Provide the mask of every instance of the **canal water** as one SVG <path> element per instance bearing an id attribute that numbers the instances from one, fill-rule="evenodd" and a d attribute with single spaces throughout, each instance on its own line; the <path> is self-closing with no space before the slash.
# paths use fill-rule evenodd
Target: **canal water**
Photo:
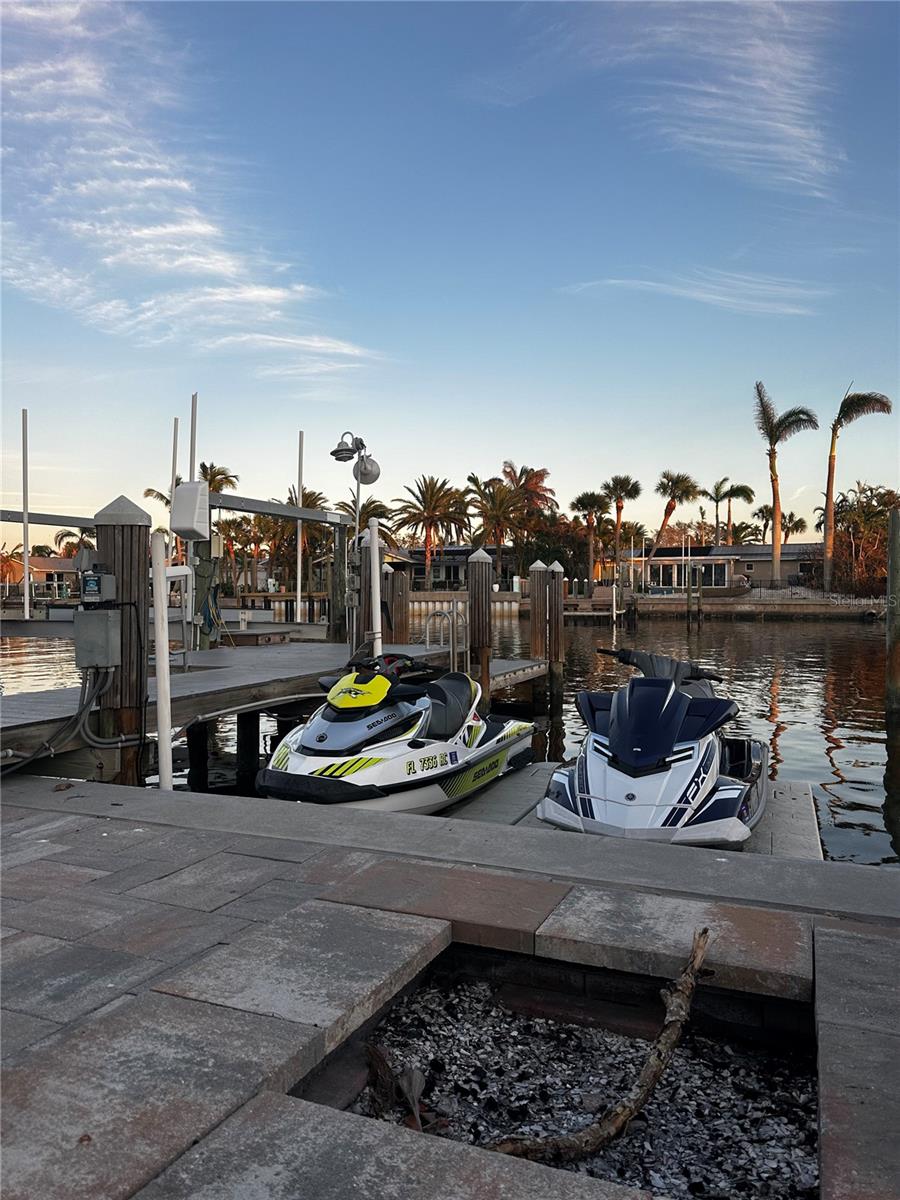
<path id="1" fill-rule="evenodd" d="M 618 634 L 618 643 L 696 660 L 721 674 L 725 681 L 717 690 L 737 700 L 741 710 L 738 727 L 767 741 L 775 778 L 812 782 L 826 856 L 835 860 L 870 864 L 900 863 L 900 812 L 885 811 L 884 625 L 783 622 L 710 622 L 689 633 L 683 623 L 670 620 L 644 620 L 635 634 Z M 628 679 L 630 670 L 596 653 L 597 646 L 612 646 L 612 634 L 607 626 L 566 626 L 566 684 L 562 728 L 550 733 L 551 758 L 575 754 L 585 732 L 574 703 L 578 690 L 614 688 Z M 79 684 L 72 642 L 66 640 L 2 638 L 3 687 L 6 694 Z M 529 623 L 513 620 L 495 626 L 495 652 L 503 657 L 528 656 Z M 216 779 L 216 758 L 226 772 L 234 749 L 235 720 L 222 720 L 211 736 L 211 778 Z M 263 722 L 264 733 L 274 736 L 274 722 Z"/>

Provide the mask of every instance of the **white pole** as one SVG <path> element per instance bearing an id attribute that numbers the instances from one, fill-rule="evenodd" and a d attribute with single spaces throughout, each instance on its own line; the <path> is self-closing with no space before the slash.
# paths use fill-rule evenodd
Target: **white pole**
<path id="1" fill-rule="evenodd" d="M 153 532 L 151 540 L 151 554 L 154 618 L 156 686 L 156 709 L 158 736 L 159 788 L 171 790 L 173 786 L 172 767 L 172 744 L 168 614 L 168 586 L 166 576 L 166 568 L 164 535 L 160 532 Z"/>
<path id="2" fill-rule="evenodd" d="M 634 586 L 634 538 L 632 534 L 630 542 L 630 567 L 629 578 L 630 586 L 633 592 Z"/>
<path id="3" fill-rule="evenodd" d="M 196 446 L 197 424 L 198 393 L 194 392 L 191 398 L 191 422 L 190 445 L 190 481 L 196 480 Z"/>
<path id="4" fill-rule="evenodd" d="M 172 528 L 172 512 L 177 476 L 177 462 L 179 427 L 179 419 L 176 415 L 174 419 L 171 474 L 170 479 L 169 530 L 168 543 L 170 564 L 174 564 L 175 558 L 175 540 Z"/>
<path id="5" fill-rule="evenodd" d="M 381 590 L 380 543 L 378 524 L 378 519 L 374 517 L 368 521 L 369 535 L 372 622 L 373 632 L 373 656 L 378 657 L 383 653 L 382 638 Z"/>
<path id="6" fill-rule="evenodd" d="M 306 618 L 301 616 L 303 555 L 302 554 L 302 538 L 303 524 L 302 520 L 297 520 L 297 553 L 296 558 L 297 592 L 295 618 L 298 623 Z M 303 469 L 304 447 L 304 433 L 301 429 L 299 433 L 298 446 L 298 465 L 297 503 L 301 508 L 303 504 Z"/>
<path id="7" fill-rule="evenodd" d="M 23 505 L 23 587 L 24 591 L 23 606 L 23 616 L 26 621 L 30 619 L 31 609 L 30 585 L 31 581 L 29 546 L 30 533 L 29 529 L 28 460 L 28 409 L 22 408 L 22 483 Z"/>

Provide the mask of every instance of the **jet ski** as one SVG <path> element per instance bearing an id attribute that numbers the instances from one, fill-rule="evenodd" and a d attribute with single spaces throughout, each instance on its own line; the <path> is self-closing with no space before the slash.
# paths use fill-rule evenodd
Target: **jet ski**
<path id="1" fill-rule="evenodd" d="M 324 677 L 318 681 L 327 698 L 305 724 L 292 730 L 278 745 L 267 766 L 256 776 L 257 791 L 262 795 L 295 801 L 420 814 L 436 812 L 468 796 L 504 774 L 531 761 L 532 723 L 477 714 L 482 689 L 464 673 L 424 671 L 410 657 L 387 655 L 350 662 L 344 675 Z"/>
<path id="2" fill-rule="evenodd" d="M 576 705 L 589 731 L 574 763 L 555 770 L 535 814 L 542 820 L 562 828 L 592 834 L 702 846 L 739 849 L 763 814 L 769 793 L 767 746 L 757 739 L 726 735 L 723 728 L 740 714 L 736 702 L 715 696 L 711 682 L 722 682 L 720 676 L 695 664 L 640 650 L 599 650 L 642 673 L 614 693 L 579 692 Z"/>

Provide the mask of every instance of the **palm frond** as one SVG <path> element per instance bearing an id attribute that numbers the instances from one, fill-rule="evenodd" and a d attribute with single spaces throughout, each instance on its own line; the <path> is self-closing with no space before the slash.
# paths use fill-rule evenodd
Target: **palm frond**
<path id="1" fill-rule="evenodd" d="M 755 423 L 761 435 L 773 446 L 776 442 L 775 433 L 778 419 L 775 408 L 762 382 L 758 380 L 755 384 L 756 407 L 755 416 Z"/>
<path id="2" fill-rule="evenodd" d="M 818 420 L 815 414 L 808 408 L 801 406 L 796 407 L 786 410 L 777 417 L 775 425 L 775 443 L 780 443 L 802 431 L 818 429 Z"/>
<path id="3" fill-rule="evenodd" d="M 892 402 L 887 396 L 876 392 L 852 393 L 844 397 L 833 426 L 837 430 L 865 415 L 878 414 L 890 414 L 892 410 Z"/>

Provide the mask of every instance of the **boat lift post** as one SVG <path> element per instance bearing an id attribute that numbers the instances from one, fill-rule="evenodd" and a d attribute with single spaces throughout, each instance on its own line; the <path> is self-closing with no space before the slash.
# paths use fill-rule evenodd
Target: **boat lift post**
<path id="1" fill-rule="evenodd" d="M 170 672 L 169 667 L 168 595 L 168 581 L 166 575 L 164 536 L 161 532 L 153 532 L 151 539 L 151 552 L 155 646 L 156 714 L 158 737 L 158 768 L 160 789 L 172 789 L 173 783 Z"/>
<path id="2" fill-rule="evenodd" d="M 29 527 L 28 432 L 28 408 L 22 408 L 22 485 L 23 505 L 22 518 L 23 540 L 23 617 L 27 622 L 31 617 L 30 605 L 30 588 Z"/>

